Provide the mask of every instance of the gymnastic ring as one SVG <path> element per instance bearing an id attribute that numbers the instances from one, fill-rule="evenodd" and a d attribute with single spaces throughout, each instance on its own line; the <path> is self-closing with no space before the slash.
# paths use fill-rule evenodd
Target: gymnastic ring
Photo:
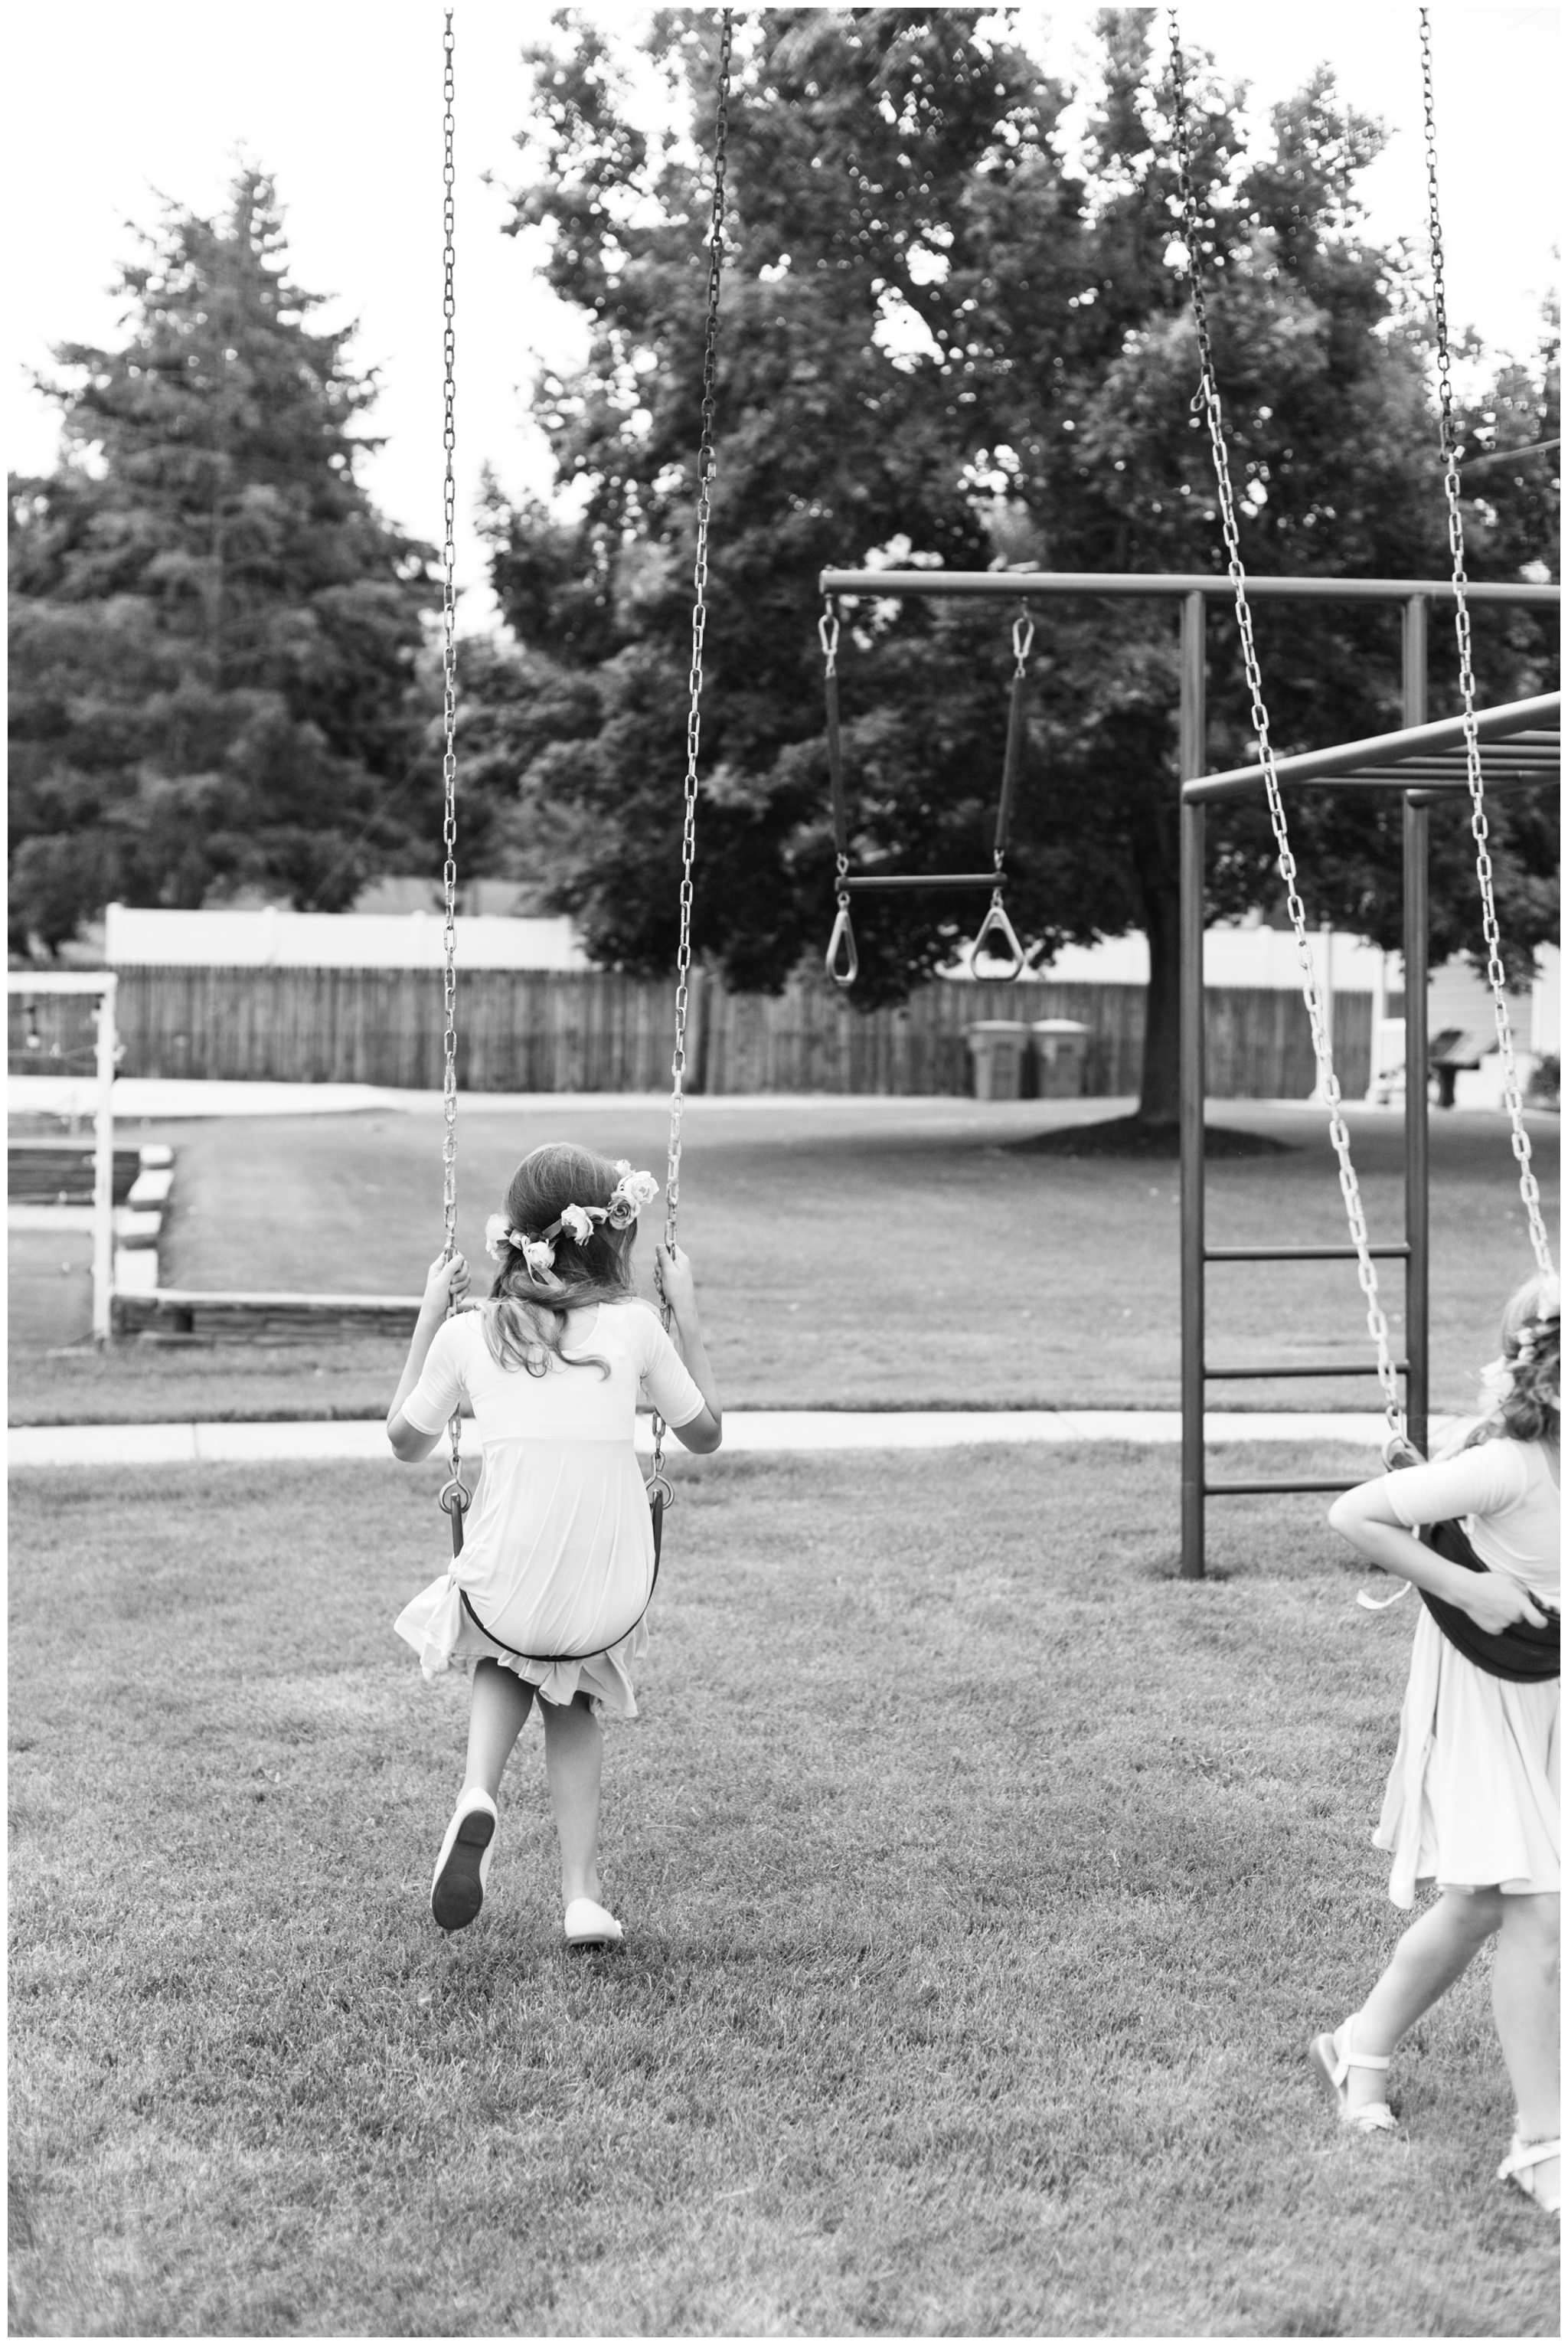
<path id="1" fill-rule="evenodd" d="M 838 897 L 838 908 L 824 960 L 826 972 L 832 981 L 842 990 L 850 990 L 858 978 L 858 958 L 847 892 L 841 891 Z"/>

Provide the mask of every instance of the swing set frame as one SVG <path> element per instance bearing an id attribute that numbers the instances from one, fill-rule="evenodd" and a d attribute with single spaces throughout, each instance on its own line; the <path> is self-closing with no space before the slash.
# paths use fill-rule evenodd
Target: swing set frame
<path id="1" fill-rule="evenodd" d="M 824 570 L 818 582 L 824 595 L 999 596 L 1028 605 L 1047 597 L 1162 598 L 1179 604 L 1181 1331 L 1182 1496 L 1181 1576 L 1203 1577 L 1207 1499 L 1221 1496 L 1343 1490 L 1357 1478 L 1209 1481 L 1205 1463 L 1205 1397 L 1209 1383 L 1276 1377 L 1376 1375 L 1370 1361 L 1211 1365 L 1205 1359 L 1206 1277 L 1211 1263 L 1358 1260 L 1355 1244 L 1209 1246 L 1206 1240 L 1203 963 L 1206 807 L 1209 803 L 1256 795 L 1264 787 L 1260 766 L 1207 774 L 1207 604 L 1232 602 L 1234 584 L 1227 574 L 966 573 Z M 1429 1420 L 1430 1175 L 1426 1097 L 1431 807 L 1466 796 L 1464 719 L 1427 723 L 1429 606 L 1456 603 L 1453 581 L 1263 575 L 1247 581 L 1252 600 L 1374 602 L 1401 608 L 1401 728 L 1381 736 L 1276 761 L 1281 783 L 1392 789 L 1401 792 L 1407 1071 L 1403 1130 L 1405 1236 L 1370 1247 L 1372 1256 L 1404 1264 L 1406 1345 L 1396 1369 L 1403 1381 L 1408 1438 L 1424 1450 Z M 1555 784 L 1560 777 L 1559 694 L 1476 713 L 1487 791 Z M 1562 589 L 1554 584 L 1466 583 L 1468 604 L 1560 609 Z"/>

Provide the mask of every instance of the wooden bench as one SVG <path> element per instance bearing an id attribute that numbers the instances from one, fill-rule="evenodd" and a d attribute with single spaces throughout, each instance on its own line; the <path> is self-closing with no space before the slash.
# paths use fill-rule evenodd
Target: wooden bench
<path id="1" fill-rule="evenodd" d="M 255 1292 L 217 1292 L 154 1288 L 145 1293 L 115 1293 L 113 1322 L 116 1335 L 137 1335 L 171 1342 L 200 1342 L 236 1337 L 277 1344 L 371 1334 L 406 1341 L 412 1332 L 420 1306 L 420 1297 Z"/>

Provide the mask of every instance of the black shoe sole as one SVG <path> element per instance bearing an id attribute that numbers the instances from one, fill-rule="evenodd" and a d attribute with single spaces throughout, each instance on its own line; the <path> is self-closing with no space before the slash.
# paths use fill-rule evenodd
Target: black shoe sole
<path id="1" fill-rule="evenodd" d="M 484 1891 L 481 1874 L 481 1862 L 494 1834 L 497 1820 L 484 1810 L 478 1810 L 463 1819 L 450 1851 L 431 1889 L 431 1912 L 437 1925 L 450 1933 L 472 1924 L 482 1907 Z"/>

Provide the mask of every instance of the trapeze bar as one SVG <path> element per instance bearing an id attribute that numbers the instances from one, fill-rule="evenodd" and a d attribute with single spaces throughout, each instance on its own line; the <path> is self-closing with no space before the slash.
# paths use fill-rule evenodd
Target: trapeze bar
<path id="1" fill-rule="evenodd" d="M 1337 1493 L 1358 1487 L 1367 1477 L 1363 1476 L 1355 1479 L 1321 1477 L 1273 1480 L 1238 1480 L 1204 1483 L 1204 1497 L 1217 1497 L 1280 1493 L 1290 1494 Z"/>
<path id="2" fill-rule="evenodd" d="M 1296 1377 L 1373 1376 L 1380 1373 L 1376 1363 L 1326 1363 L 1306 1364 L 1285 1362 L 1253 1365 L 1205 1365 L 1202 1373 L 1207 1381 L 1224 1381 L 1242 1379 L 1288 1379 Z M 1409 1362 L 1401 1360 L 1393 1364 L 1395 1374 L 1408 1375 Z"/>
<path id="3" fill-rule="evenodd" d="M 1456 717 L 1276 760 L 1275 772 L 1281 784 L 1349 778 L 1371 767 L 1386 787 L 1405 788 L 1411 779 L 1399 770 L 1406 759 L 1426 760 L 1442 751 L 1465 749 L 1465 722 Z M 1561 694 L 1551 694 L 1477 712 L 1473 722 L 1480 741 L 1506 741 L 1512 734 L 1555 730 L 1560 724 Z M 1183 783 L 1181 795 L 1189 804 L 1247 796 L 1260 790 L 1265 781 L 1261 766 L 1257 764 Z"/>
<path id="4" fill-rule="evenodd" d="M 888 890 L 957 890 L 991 889 L 1005 884 L 1004 875 L 993 869 L 989 872 L 941 875 L 911 874 L 850 876 L 837 883 L 849 892 Z"/>
<path id="5" fill-rule="evenodd" d="M 1357 1251 L 1352 1245 L 1324 1245 L 1290 1246 L 1249 1245 L 1205 1248 L 1204 1262 L 1298 1261 L 1316 1261 L 1359 1260 Z M 1408 1259 L 1410 1248 L 1402 1243 L 1369 1245 L 1368 1254 L 1375 1259 Z"/>
<path id="6" fill-rule="evenodd" d="M 819 574 L 822 594 L 881 596 L 985 595 L 1017 599 L 1049 594 L 1159 597 L 1196 594 L 1229 602 L 1235 591 L 1226 574 L 1108 574 L 1021 571 L 971 573 L 934 570 L 828 570 Z M 1247 579 L 1249 599 L 1406 602 L 1422 596 L 1452 604 L 1455 594 L 1452 580 L 1353 579 L 1264 575 Z M 1559 585 L 1488 582 L 1467 584 L 1468 602 L 1553 607 L 1561 601 Z"/>

